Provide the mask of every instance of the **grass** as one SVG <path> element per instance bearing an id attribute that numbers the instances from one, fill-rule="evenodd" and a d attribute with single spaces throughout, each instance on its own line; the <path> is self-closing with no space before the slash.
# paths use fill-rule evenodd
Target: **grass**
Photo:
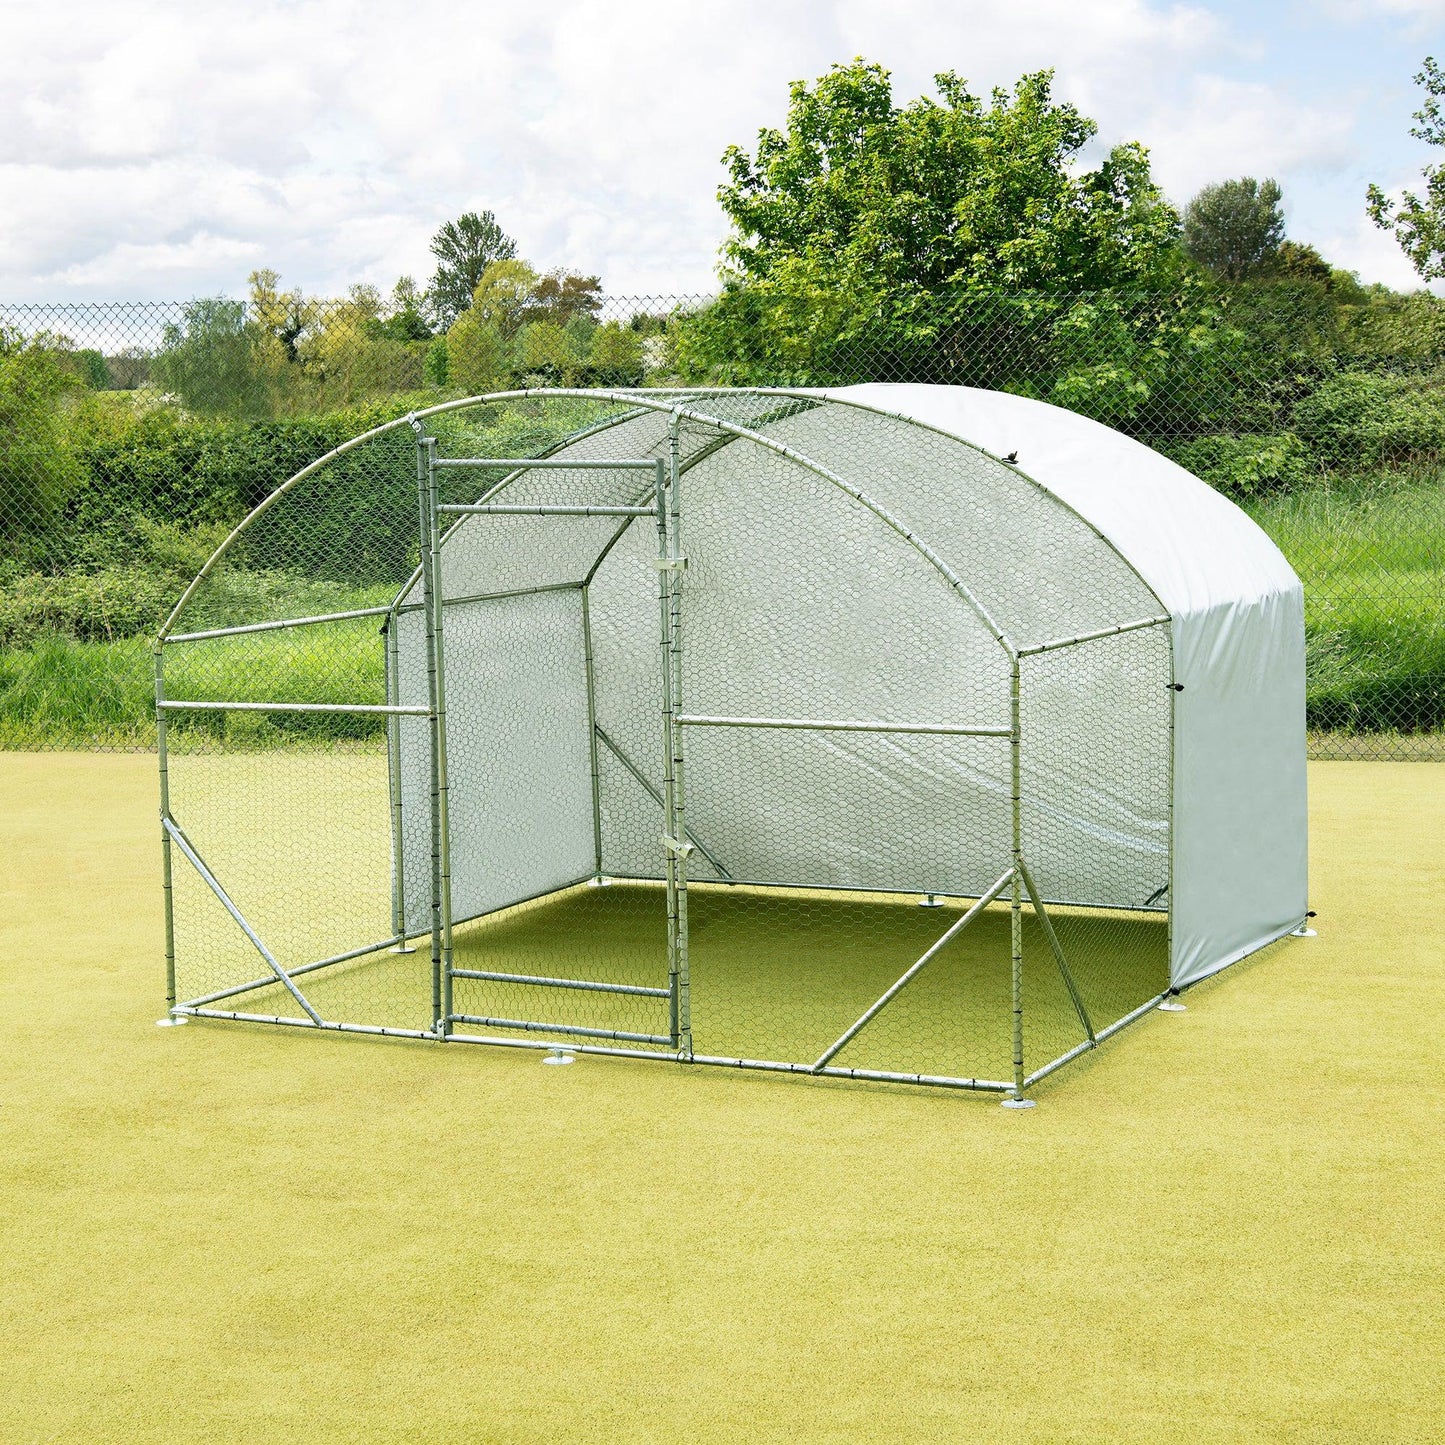
<path id="1" fill-rule="evenodd" d="M 1434 1438 L 1444 1397 L 1435 1365 L 1445 1344 L 1440 1064 L 1444 771 L 1432 765 L 1323 764 L 1312 768 L 1312 872 L 1320 938 L 1279 948 L 1189 993 L 1187 1014 L 1152 1015 L 1039 1093 L 1040 1108 L 1017 1116 L 985 1099 L 598 1059 L 549 1070 L 528 1053 L 366 1041 L 222 1024 L 158 1031 L 160 914 L 151 761 L 142 757 L 0 757 L 5 869 L 0 874 L 0 1218 L 1 1439 L 29 1442 L 530 1441 L 1406 1442 Z"/>
<path id="2" fill-rule="evenodd" d="M 1305 584 L 1309 715 L 1312 730 L 1345 734 L 1367 732 L 1426 733 L 1445 729 L 1445 477 L 1404 473 L 1349 479 L 1276 496 L 1253 505 L 1250 512 L 1286 555 Z"/>
<path id="3" fill-rule="evenodd" d="M 0 650 L 0 748 L 79 747 L 128 748 L 154 746 L 154 662 L 150 638 L 130 638 L 107 643 L 77 641 L 54 634 L 28 650 Z M 167 695 L 192 700 L 384 703 L 383 652 L 375 617 L 324 626 L 236 636 L 168 647 L 165 654 Z M 311 741 L 382 736 L 385 721 L 377 715 L 340 715 L 320 719 L 288 714 L 257 715 L 192 713 L 178 715 L 174 724 L 262 747 L 302 737 Z M 354 606 L 378 605 L 365 599 Z"/>

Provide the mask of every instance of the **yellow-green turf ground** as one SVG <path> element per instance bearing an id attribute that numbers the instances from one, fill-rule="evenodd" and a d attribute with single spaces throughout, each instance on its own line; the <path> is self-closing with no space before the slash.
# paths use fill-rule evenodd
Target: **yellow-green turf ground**
<path id="1" fill-rule="evenodd" d="M 1190 992 L 1186 1014 L 1153 1014 L 1038 1091 L 1039 1109 L 1011 1114 L 990 1098 L 598 1059 L 546 1069 L 531 1052 L 374 1041 L 219 1023 L 161 1031 L 160 917 L 152 758 L 0 754 L 0 1441 L 819 1441 L 1424 1441 L 1445 1437 L 1445 766 L 1327 763 L 1312 768 L 1312 874 L 1319 939 L 1282 945 Z"/>

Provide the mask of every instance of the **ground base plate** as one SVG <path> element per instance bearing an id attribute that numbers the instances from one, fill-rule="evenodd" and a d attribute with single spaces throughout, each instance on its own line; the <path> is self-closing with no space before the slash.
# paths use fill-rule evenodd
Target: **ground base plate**
<path id="1" fill-rule="evenodd" d="M 168 1016 L 156 1021 L 156 1027 L 172 1027 L 184 1025 L 189 1021 L 185 1016 Z"/>
<path id="2" fill-rule="evenodd" d="M 1001 1107 L 1008 1109 L 1028 1109 L 1036 1107 L 1036 1100 L 1024 1097 L 1014 1097 L 1010 1096 L 1001 1101 Z"/>

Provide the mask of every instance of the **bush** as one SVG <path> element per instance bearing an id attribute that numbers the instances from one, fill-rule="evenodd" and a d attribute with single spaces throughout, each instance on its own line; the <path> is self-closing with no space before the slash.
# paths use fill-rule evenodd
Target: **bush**
<path id="1" fill-rule="evenodd" d="M 1169 448 L 1171 455 L 1179 464 L 1221 491 L 1236 498 L 1257 496 L 1303 484 L 1315 473 L 1307 448 L 1293 432 L 1278 435 L 1206 436 Z"/>
<path id="2" fill-rule="evenodd" d="M 1445 452 L 1445 376 L 1437 372 L 1419 376 L 1347 372 L 1330 377 L 1294 406 L 1295 429 L 1319 460 L 1336 465 L 1370 466 L 1395 465 L 1418 456 Z"/>

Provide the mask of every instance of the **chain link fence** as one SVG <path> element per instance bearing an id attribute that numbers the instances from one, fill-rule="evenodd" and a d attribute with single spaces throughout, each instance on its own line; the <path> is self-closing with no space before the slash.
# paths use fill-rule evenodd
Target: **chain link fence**
<path id="1" fill-rule="evenodd" d="M 718 296 L 564 297 L 487 316 L 469 312 L 436 335 L 414 315 L 389 315 L 362 291 L 338 302 L 266 309 L 222 297 L 163 303 L 0 306 L 0 748 L 154 748 L 152 638 L 177 598 L 222 538 L 282 481 L 344 441 L 395 416 L 450 398 L 524 386 L 836 385 L 864 381 L 937 382 L 1008 389 L 1095 417 L 1168 454 L 1243 505 L 1285 552 L 1307 588 L 1310 750 L 1315 758 L 1445 758 L 1445 301 L 1369 290 L 1343 298 L 1323 287 L 1283 284 L 1138 295 L 970 294 L 921 314 L 833 315 L 829 299 L 730 289 Z M 317 529 L 345 527 L 356 575 L 308 577 L 308 604 L 318 616 L 358 607 L 366 578 L 403 573 L 416 559 L 390 556 L 399 528 L 359 467 L 352 511 L 317 513 L 291 551 L 327 550 Z M 263 567 L 235 569 L 217 583 L 217 615 L 265 616 L 270 592 L 295 616 L 297 578 Z M 489 417 L 490 444 L 501 454 L 534 455 L 557 442 L 535 410 L 521 406 Z M 307 652 L 237 665 L 242 687 L 249 669 L 281 667 L 300 696 L 352 695 L 349 679 L 307 672 Z M 359 714 L 354 740 L 327 739 L 327 746 L 380 747 L 376 721 Z"/>

